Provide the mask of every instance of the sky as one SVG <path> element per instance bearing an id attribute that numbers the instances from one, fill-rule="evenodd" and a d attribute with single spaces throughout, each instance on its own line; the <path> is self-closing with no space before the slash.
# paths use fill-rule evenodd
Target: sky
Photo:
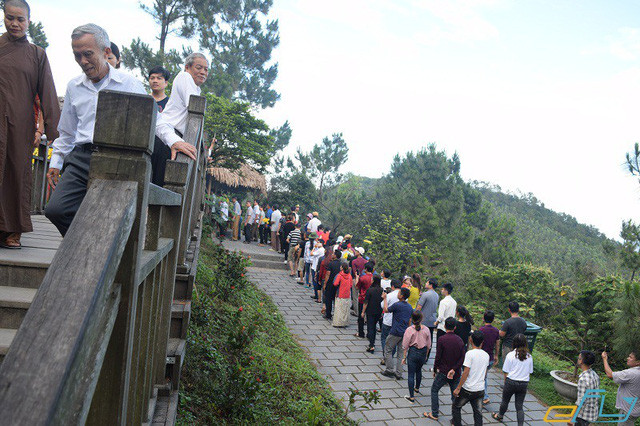
<path id="1" fill-rule="evenodd" d="M 306 151 L 331 133 L 342 132 L 349 147 L 349 159 L 343 171 L 376 178 L 388 173 L 393 157 L 435 143 L 439 149 L 460 155 L 464 179 L 490 182 L 510 191 L 531 192 L 550 209 L 575 216 L 580 222 L 595 226 L 609 237 L 618 238 L 622 220 L 640 220 L 640 183 L 626 172 L 624 157 L 640 139 L 640 1 L 625 0 L 401 0 L 328 0 L 318 1 L 275 0 L 270 16 L 279 20 L 281 41 L 272 58 L 279 63 L 279 76 L 275 86 L 282 98 L 274 108 L 258 112 L 271 126 L 279 126 L 287 119 L 294 130 L 289 154 L 299 146 Z M 105 27 L 116 44 L 127 45 L 137 36 L 157 48 L 157 27 L 133 0 L 114 0 L 100 4 L 74 0 L 63 1 L 31 0 L 33 21 L 42 21 L 50 43 L 48 51 L 58 91 L 61 96 L 69 79 L 80 73 L 70 51 L 70 33 L 75 26 L 91 21 Z M 178 47 L 186 41 L 173 36 L 168 47 Z"/>

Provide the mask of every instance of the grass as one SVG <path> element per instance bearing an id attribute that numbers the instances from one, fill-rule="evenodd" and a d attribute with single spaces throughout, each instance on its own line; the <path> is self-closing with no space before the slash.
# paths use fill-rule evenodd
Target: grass
<path id="1" fill-rule="evenodd" d="M 248 261 L 241 255 L 229 252 L 207 239 L 202 244 L 192 310 L 192 322 L 189 328 L 187 355 L 183 371 L 178 423 L 182 425 L 239 424 L 302 424 L 315 425 L 353 424 L 323 378 L 317 371 L 304 351 L 294 339 L 277 309 L 269 297 L 244 277 Z"/>

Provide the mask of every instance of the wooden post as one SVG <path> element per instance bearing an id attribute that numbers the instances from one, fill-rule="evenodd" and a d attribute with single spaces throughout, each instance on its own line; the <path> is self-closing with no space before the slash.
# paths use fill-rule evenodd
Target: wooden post
<path id="1" fill-rule="evenodd" d="M 99 95 L 94 134 L 94 143 L 99 150 L 92 155 L 89 186 L 96 179 L 126 180 L 138 183 L 137 214 L 116 278 L 122 287 L 121 300 L 118 313 L 87 423 L 96 424 L 124 425 L 127 421 L 127 410 L 136 397 L 130 385 L 137 372 L 132 370 L 132 359 L 134 332 L 138 302 L 138 284 L 136 280 L 136 271 L 145 242 L 148 197 L 151 173 L 150 155 L 153 150 L 157 106 L 151 96 L 102 90 Z"/>

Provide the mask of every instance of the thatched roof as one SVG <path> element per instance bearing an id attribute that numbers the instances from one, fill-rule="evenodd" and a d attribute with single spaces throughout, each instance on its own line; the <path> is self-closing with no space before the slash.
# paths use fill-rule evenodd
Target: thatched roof
<path id="1" fill-rule="evenodd" d="M 228 186 L 235 188 L 242 187 L 259 190 L 265 194 L 267 190 L 265 177 L 247 164 L 243 164 L 239 169 L 233 170 L 217 167 L 210 167 L 207 169 L 207 173 L 213 175 L 215 180 Z"/>

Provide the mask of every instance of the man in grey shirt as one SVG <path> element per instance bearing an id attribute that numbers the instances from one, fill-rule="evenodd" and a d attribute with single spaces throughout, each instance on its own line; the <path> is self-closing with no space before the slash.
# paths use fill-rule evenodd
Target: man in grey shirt
<path id="1" fill-rule="evenodd" d="M 616 424 L 622 426 L 633 426 L 638 418 L 640 418 L 640 353 L 640 349 L 630 353 L 626 361 L 629 368 L 618 372 L 613 372 L 608 362 L 608 354 L 605 352 L 602 353 L 605 374 L 615 382 L 619 386 L 616 399 L 616 407 L 626 420 Z M 632 408 L 630 402 L 636 399 L 635 405 Z"/>
<path id="2" fill-rule="evenodd" d="M 432 340 L 433 340 L 436 327 L 434 325 L 437 320 L 438 315 L 437 311 L 439 302 L 439 296 L 435 290 L 438 284 L 436 278 L 431 278 L 427 280 L 425 287 L 426 291 L 421 294 L 417 304 L 417 310 L 421 310 L 423 315 L 422 324 L 429 328 Z M 427 352 L 425 364 L 428 361 L 431 348 L 429 348 Z"/>
<path id="3" fill-rule="evenodd" d="M 502 327 L 499 333 L 500 338 L 502 338 L 502 348 L 503 360 L 507 354 L 512 351 L 513 339 L 517 334 L 524 334 L 527 327 L 526 321 L 519 316 L 519 304 L 514 301 L 509 303 L 508 307 L 511 317 L 503 322 Z"/>

